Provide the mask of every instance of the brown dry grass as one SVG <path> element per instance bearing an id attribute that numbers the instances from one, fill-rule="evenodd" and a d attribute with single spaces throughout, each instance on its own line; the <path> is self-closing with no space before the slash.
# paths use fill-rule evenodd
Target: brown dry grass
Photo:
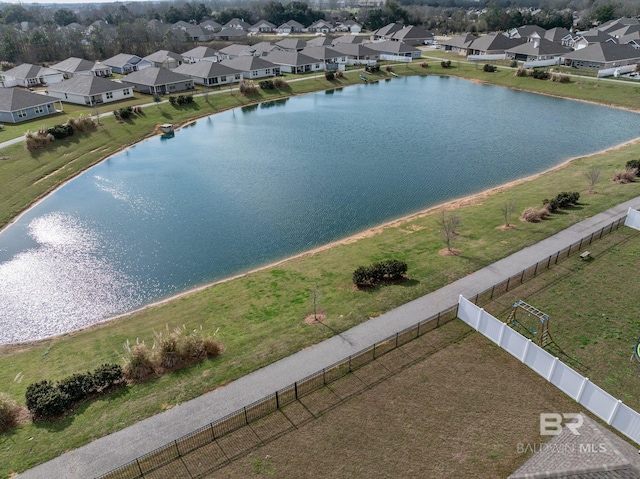
<path id="1" fill-rule="evenodd" d="M 456 320 L 379 359 L 382 368 L 397 353 L 406 355 L 432 353 L 425 359 L 353 397 L 295 430 L 257 449 L 207 477 L 224 478 L 270 477 L 293 478 L 334 478 L 357 477 L 395 478 L 485 478 L 507 477 L 528 458 L 516 451 L 519 443 L 539 443 L 539 412 L 576 412 L 580 410 L 573 401 L 521 363 L 463 324 Z M 355 372 L 354 376 L 364 382 L 370 381 L 368 366 Z M 305 405 L 313 411 L 314 403 Z"/>

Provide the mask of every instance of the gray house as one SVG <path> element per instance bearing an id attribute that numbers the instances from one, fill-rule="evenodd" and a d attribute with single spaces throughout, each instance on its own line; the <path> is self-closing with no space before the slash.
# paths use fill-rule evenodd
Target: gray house
<path id="1" fill-rule="evenodd" d="M 139 71 L 134 72 L 124 77 L 121 81 L 124 85 L 129 86 L 139 92 L 146 93 L 154 95 L 171 94 L 181 91 L 189 90 L 194 88 L 194 84 L 193 80 L 185 75 L 168 70 L 164 68 L 154 67 L 150 67 Z"/>
<path id="2" fill-rule="evenodd" d="M 402 42 L 387 40 L 386 41 L 369 43 L 366 44 L 367 47 L 380 53 L 380 59 L 388 59 L 391 57 L 398 57 L 400 56 L 412 58 L 421 58 L 422 52 L 417 47 L 408 45 Z"/>
<path id="3" fill-rule="evenodd" d="M 242 73 L 239 71 L 219 63 L 207 61 L 200 61 L 193 63 L 186 63 L 176 68 L 173 72 L 184 75 L 192 79 L 194 83 L 206 86 L 215 86 L 242 81 Z"/>
<path id="4" fill-rule="evenodd" d="M 548 60 L 560 57 L 569 53 L 571 50 L 557 43 L 542 38 L 537 40 L 528 42 L 506 50 L 505 52 L 509 58 L 521 61 L 531 61 Z"/>
<path id="5" fill-rule="evenodd" d="M 180 54 L 166 50 L 160 50 L 146 56 L 142 59 L 154 64 L 152 65 L 159 68 L 163 68 L 171 70 L 182 64 L 183 60 L 182 56 Z"/>
<path id="6" fill-rule="evenodd" d="M 27 88 L 61 82 L 64 78 L 62 73 L 52 69 L 24 63 L 0 74 L 0 79 L 10 86 L 22 86 Z"/>
<path id="7" fill-rule="evenodd" d="M 563 55 L 565 65 L 577 68 L 594 69 L 605 69 L 640 63 L 640 50 L 635 49 L 629 44 L 620 45 L 609 42 L 591 44 L 584 48 Z"/>
<path id="8" fill-rule="evenodd" d="M 280 71 L 280 67 L 259 57 L 248 55 L 244 55 L 231 59 L 223 60 L 221 64 L 239 71 L 242 72 L 244 78 L 251 79 L 270 77 L 277 75 Z"/>
<path id="9" fill-rule="evenodd" d="M 325 63 L 299 52 L 274 50 L 264 57 L 264 59 L 275 64 L 280 66 L 280 72 L 297 73 L 304 73 L 322 70 L 324 69 L 324 64 Z"/>
<path id="10" fill-rule="evenodd" d="M 127 74 L 153 65 L 153 63 L 147 61 L 136 55 L 122 53 L 114 56 L 103 61 L 102 64 L 110 67 L 113 72 L 126 75 Z"/>
<path id="11" fill-rule="evenodd" d="M 96 76 L 107 77 L 112 75 L 111 67 L 104 64 L 75 57 L 70 57 L 60 62 L 50 66 L 53 69 L 62 72 L 65 78 L 70 78 L 75 75 L 79 74 L 86 75 L 92 75 Z"/>
<path id="12" fill-rule="evenodd" d="M 60 83 L 50 86 L 48 90 L 49 95 L 65 102 L 91 106 L 125 99 L 129 98 L 133 98 L 133 91 L 132 87 L 113 81 L 104 78 L 84 75 L 77 75 L 70 79 Z"/>
<path id="13" fill-rule="evenodd" d="M 38 94 L 16 88 L 0 88 L 0 123 L 16 123 L 42 117 L 63 111 L 62 103 L 57 99 L 50 96 Z M 58 108 L 55 107 L 57 102 Z"/>

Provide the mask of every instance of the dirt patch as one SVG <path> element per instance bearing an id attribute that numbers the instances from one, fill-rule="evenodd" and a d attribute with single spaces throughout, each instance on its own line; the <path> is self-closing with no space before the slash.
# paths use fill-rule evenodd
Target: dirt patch
<path id="1" fill-rule="evenodd" d="M 449 248 L 444 248 L 440 250 L 439 250 L 438 254 L 441 256 L 457 256 L 461 254 L 461 250 L 459 250 L 454 248 L 448 249 Z"/>
<path id="2" fill-rule="evenodd" d="M 507 225 L 501 225 L 495 228 L 498 230 L 505 231 L 516 229 L 516 226 L 511 224 Z"/>
<path id="3" fill-rule="evenodd" d="M 326 319 L 326 313 L 322 312 L 318 312 L 314 314 L 313 313 L 309 315 L 304 318 L 304 323 L 309 324 L 318 324 L 323 323 Z"/>

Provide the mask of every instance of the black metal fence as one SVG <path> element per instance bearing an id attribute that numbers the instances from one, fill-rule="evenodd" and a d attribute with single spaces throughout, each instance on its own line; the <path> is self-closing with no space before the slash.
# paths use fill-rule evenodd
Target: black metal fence
<path id="1" fill-rule="evenodd" d="M 170 443 L 146 454 L 96 479 L 136 479 L 146 477 L 165 477 L 158 474 L 160 469 L 175 463 L 175 467 L 167 467 L 167 474 L 172 477 L 200 477 L 242 455 L 242 451 L 247 452 L 247 448 L 236 448 L 241 452 L 235 455 L 232 448 L 227 447 L 221 448 L 219 443 L 246 426 L 254 423 L 347 376 L 397 348 L 404 345 L 450 321 L 457 317 L 457 304 L 441 312 L 368 347 L 361 351 L 310 375 L 298 381 Z M 624 217 L 617 220 L 568 247 L 561 250 L 546 259 L 499 283 L 469 299 L 477 305 L 485 304 L 537 275 L 537 274 L 566 259 L 605 235 L 617 230 L 624 221 Z M 200 464 L 200 472 L 195 468 L 187 468 L 183 459 L 198 449 L 206 447 L 212 448 L 207 451 L 208 464 Z M 256 435 L 249 439 L 255 443 Z M 243 441 L 242 436 L 233 440 Z"/>

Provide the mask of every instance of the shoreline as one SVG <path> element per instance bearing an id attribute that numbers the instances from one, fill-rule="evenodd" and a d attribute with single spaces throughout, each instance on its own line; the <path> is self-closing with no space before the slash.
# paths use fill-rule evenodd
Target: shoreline
<path id="1" fill-rule="evenodd" d="M 351 244 L 363 239 L 375 236 L 390 228 L 394 228 L 435 213 L 440 210 L 454 210 L 477 204 L 483 199 L 496 194 L 504 192 L 518 185 L 535 180 L 546 174 L 565 168 L 575 161 L 616 151 L 629 146 L 640 143 L 640 136 L 633 139 L 617 145 L 585 155 L 571 157 L 559 164 L 538 173 L 514 180 L 476 193 L 442 202 L 413 213 L 408 214 L 366 229 L 359 232 L 308 250 L 256 267 L 244 272 L 188 289 L 182 292 L 148 304 L 131 311 L 107 318 L 92 325 L 83 328 L 29 341 L 10 343 L 0 345 L 0 353 L 11 353 L 7 350 L 15 348 L 28 347 L 65 337 L 71 337 L 89 330 L 109 326 L 117 321 L 122 320 L 156 307 L 163 306 L 208 289 L 220 284 L 227 283 L 280 265 L 300 258 L 311 256 L 341 245 Z"/>

